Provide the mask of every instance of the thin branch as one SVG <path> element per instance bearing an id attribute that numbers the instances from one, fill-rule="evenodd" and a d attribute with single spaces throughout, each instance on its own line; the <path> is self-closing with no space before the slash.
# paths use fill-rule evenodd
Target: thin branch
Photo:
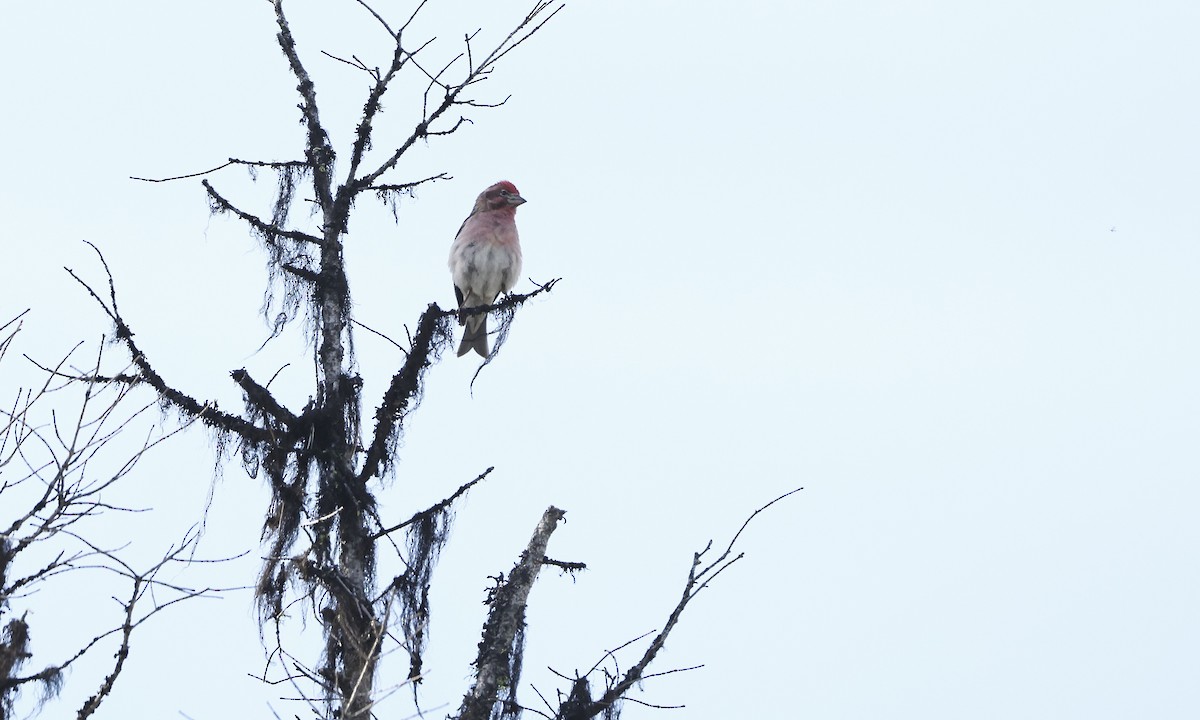
<path id="1" fill-rule="evenodd" d="M 493 65 L 510 52 L 530 38 L 550 21 L 565 7 L 565 2 L 556 8 L 543 20 L 531 29 L 523 36 L 501 51 L 495 52 L 484 61 L 483 66 L 489 66 Z M 539 2 L 529 14 L 524 22 L 506 38 L 506 44 L 521 29 L 539 14 L 553 3 L 546 0 L 546 2 Z M 504 47 L 504 42 L 499 47 Z"/>
<path id="2" fill-rule="evenodd" d="M 332 54 L 324 50 L 320 50 L 322 54 L 332 59 L 368 73 L 377 81 L 380 79 L 379 68 L 368 68 L 363 61 L 356 56 L 351 55 L 353 62 Z"/>
<path id="3" fill-rule="evenodd" d="M 399 31 L 398 36 L 404 32 L 415 19 L 417 15 L 425 6 L 429 0 L 422 0 L 413 11 Z"/>
<path id="4" fill-rule="evenodd" d="M 427 509 L 416 513 L 407 520 L 389 528 L 378 531 L 370 536 L 371 541 L 384 536 L 408 526 L 423 518 L 442 511 L 475 485 L 482 481 L 493 471 L 495 467 L 490 467 L 475 478 L 459 487 L 453 494 Z"/>
<path id="5" fill-rule="evenodd" d="M 667 705 L 655 704 L 640 700 L 636 698 L 629 697 L 627 698 L 623 698 L 623 700 L 647 707 L 657 709 L 684 709 L 686 705 Z"/>
<path id="6" fill-rule="evenodd" d="M 754 518 L 775 504 L 799 492 L 805 488 L 798 487 L 776 498 L 754 511 L 744 522 L 727 546 L 724 552 L 706 568 L 698 573 L 697 578 L 701 577 L 705 575 L 729 556 L 732 551 L 734 545 Z"/>
<path id="7" fill-rule="evenodd" d="M 358 193 L 361 183 L 355 181 L 359 166 L 370 143 L 374 119 L 381 107 L 381 100 L 392 80 L 403 67 L 408 53 L 404 50 L 400 39 L 396 36 L 396 44 L 389 67 L 382 77 L 378 77 L 363 106 L 362 118 L 356 130 L 356 137 L 352 148 L 350 165 L 346 177 L 346 183 L 338 190 L 337 206 L 348 211 L 354 195 Z"/>
<path id="8" fill-rule="evenodd" d="M 131 180 L 155 183 L 160 183 L 203 176 L 220 170 L 233 164 L 232 159 L 209 170 L 182 175 L 164 178 L 149 178 L 134 176 L 129 176 Z"/>
<path id="9" fill-rule="evenodd" d="M 18 321 L 31 311 L 27 308 L 5 323 L 0 328 L 0 332 L 4 332 L 8 328 L 16 322 L 18 328 L 14 328 L 13 333 L 0 346 L 3 347 L 7 345 L 8 341 L 20 328 L 21 323 Z M 2 356 L 2 351 L 0 351 L 0 356 Z"/>
<path id="10" fill-rule="evenodd" d="M 194 546 L 196 535 L 189 531 L 179 546 L 169 551 L 152 567 L 142 572 L 136 572 L 112 551 L 101 550 L 86 542 L 96 554 L 101 555 L 114 565 L 96 565 L 91 567 L 115 572 L 132 580 L 132 586 L 127 600 L 122 602 L 123 619 L 120 625 L 98 635 L 61 663 L 49 666 L 37 674 L 18 678 L 9 678 L 9 684 L 16 685 L 36 681 L 46 682 L 60 675 L 80 658 L 86 655 L 102 641 L 116 634 L 120 639 L 112 670 L 104 679 L 96 693 L 87 699 L 76 715 L 79 719 L 89 717 L 111 692 L 129 654 L 132 632 L 150 618 L 174 604 L 196 597 L 210 597 L 219 590 L 210 588 L 190 589 L 157 580 L 157 573 L 169 562 L 186 562 L 179 557 Z M 153 608 L 138 614 L 138 609 L 148 593 L 152 593 L 156 587 L 179 593 L 178 597 L 163 601 L 154 600 Z M 77 533 L 63 531 L 72 538 L 81 539 Z"/>
<path id="11" fill-rule="evenodd" d="M 594 701 L 584 710 L 570 715 L 571 720 L 579 720 L 596 716 L 606 708 L 623 699 L 630 688 L 647 676 L 645 670 L 665 645 L 666 639 L 677 623 L 684 610 L 694 597 L 722 571 L 742 557 L 741 555 L 727 560 L 732 551 L 734 544 L 751 521 L 762 512 L 776 503 L 798 492 L 804 488 L 797 488 L 776 498 L 754 511 L 742 525 L 720 557 L 698 572 L 702 557 L 711 546 L 711 541 L 703 551 L 695 553 L 687 581 L 678 603 L 671 613 L 661 632 L 656 636 L 639 661 L 625 673 L 621 680 L 611 685 L 601 697 Z"/>
<path id="12" fill-rule="evenodd" d="M 703 668 L 706 665 L 699 665 L 681 668 L 677 668 L 670 670 L 655 673 L 651 673 L 643 675 L 643 680 L 655 677 L 694 670 Z"/>
<path id="13" fill-rule="evenodd" d="M 371 13 L 385 29 L 391 37 L 399 43 L 400 38 L 399 34 L 392 30 L 386 21 L 369 5 L 363 0 L 358 0 L 356 1 Z"/>
<path id="14" fill-rule="evenodd" d="M 187 415 L 201 420 L 206 424 L 221 430 L 234 433 L 249 441 L 260 442 L 271 439 L 267 432 L 242 418 L 218 410 L 214 401 L 202 403 L 169 385 L 155 370 L 133 339 L 135 335 L 118 311 L 113 277 L 101 252 L 94 244 L 88 242 L 98 256 L 105 270 L 109 286 L 111 306 L 102 299 L 92 287 L 69 268 L 64 268 L 97 302 L 114 323 L 116 338 L 125 345 L 138 372 L 137 376 L 124 374 L 107 379 L 97 375 L 86 379 L 93 382 L 108 382 L 113 380 L 145 382 L 157 391 L 159 397 Z"/>
<path id="15" fill-rule="evenodd" d="M 217 192 L 213 186 L 205 179 L 202 183 L 213 204 L 213 210 L 217 212 L 230 212 L 247 223 L 256 231 L 266 238 L 282 237 L 301 242 L 320 244 L 321 240 L 314 236 L 298 231 L 287 230 L 265 221 L 236 207 Z"/>
<path id="16" fill-rule="evenodd" d="M 64 373 L 58 368 L 50 368 L 43 365 L 28 355 L 23 353 L 24 358 L 40 370 L 55 377 L 70 381 L 102 383 L 118 383 L 133 386 L 143 381 L 139 375 L 121 373 L 114 375 L 104 375 L 97 373 L 90 373 L 83 375 L 72 373 Z"/>
<path id="17" fill-rule="evenodd" d="M 549 711 L 553 713 L 554 709 L 549 702 L 545 697 L 536 687 L 531 684 L 531 687 L 538 696 Z M 536 711 L 544 717 L 551 718 L 552 716 Z"/>
<path id="18" fill-rule="evenodd" d="M 481 108 L 498 108 L 504 106 L 510 100 L 512 96 L 508 95 L 503 100 L 492 103 L 488 103 L 472 100 L 462 101 L 458 104 L 470 107 Z M 450 131 L 435 133 L 430 133 L 430 135 L 435 135 L 448 134 L 453 131 L 453 127 Z"/>
<path id="19" fill-rule="evenodd" d="M 468 63 L 467 76 L 455 86 L 448 86 L 440 84 L 437 80 L 449 65 L 431 79 L 430 88 L 436 84 L 446 88 L 443 98 L 433 111 L 423 113 L 423 117 L 409 136 L 380 166 L 354 183 L 352 192 L 357 193 L 376 183 L 379 177 L 396 165 L 401 156 L 420 139 L 436 135 L 450 134 L 468 120 L 461 118 L 450 130 L 434 131 L 430 127 L 454 105 L 460 104 L 459 95 L 468 87 L 486 75 L 499 60 L 534 34 L 562 10 L 565 5 L 561 4 L 530 29 L 531 25 L 553 4 L 545 0 L 539 0 L 533 8 L 509 35 L 495 47 L 492 52 L 481 61 L 478 66 L 474 66 L 473 57 Z M 473 35 L 467 37 L 467 52 L 471 53 L 470 40 Z"/>
<path id="20" fill-rule="evenodd" d="M 351 318 L 351 323 L 365 330 L 382 338 L 394 346 L 407 356 L 408 351 L 402 346 L 394 340 L 385 334 L 374 329 L 358 321 Z"/>
<path id="21" fill-rule="evenodd" d="M 378 192 L 384 191 L 409 193 L 416 188 L 421 185 L 439 180 L 447 180 L 454 179 L 445 172 L 416 181 L 407 183 L 393 184 L 371 185 L 362 189 Z"/>
<path id="22" fill-rule="evenodd" d="M 612 659 L 616 664 L 616 653 L 650 635 L 654 631 L 651 631 L 636 637 L 610 650 L 606 650 L 601 657 L 584 676 L 590 675 L 603 664 L 606 659 Z"/>
<path id="23" fill-rule="evenodd" d="M 331 173 L 335 155 L 330 143 L 328 134 L 320 123 L 315 86 L 300 59 L 290 27 L 284 13 L 281 0 L 273 0 L 279 32 L 277 38 L 292 71 L 298 82 L 297 88 L 303 100 L 299 107 L 307 128 L 306 162 L 313 172 L 314 192 L 323 211 L 327 213 L 332 210 Z"/>
<path id="24" fill-rule="evenodd" d="M 150 178 L 134 176 L 129 176 L 131 180 L 155 183 L 159 183 L 204 176 L 221 170 L 231 165 L 243 165 L 255 167 L 265 167 L 277 169 L 282 169 L 294 167 L 307 167 L 306 163 L 302 161 L 287 161 L 283 162 L 267 161 L 250 161 L 234 158 L 228 158 L 227 162 L 209 170 L 177 176 L 162 178 Z"/>

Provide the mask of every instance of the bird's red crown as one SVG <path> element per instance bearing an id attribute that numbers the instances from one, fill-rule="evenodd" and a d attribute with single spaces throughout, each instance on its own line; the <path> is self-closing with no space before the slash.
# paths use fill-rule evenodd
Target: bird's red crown
<path id="1" fill-rule="evenodd" d="M 514 213 L 517 206 L 525 202 L 525 199 L 520 196 L 515 185 L 508 181 L 500 181 L 486 189 L 477 200 L 476 211 L 485 210 L 507 210 Z"/>

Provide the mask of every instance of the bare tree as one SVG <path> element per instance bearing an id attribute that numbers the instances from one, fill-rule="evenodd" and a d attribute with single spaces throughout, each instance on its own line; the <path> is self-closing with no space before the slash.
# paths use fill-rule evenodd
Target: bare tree
<path id="1" fill-rule="evenodd" d="M 366 426 L 363 421 L 362 381 L 352 359 L 354 321 L 344 254 L 354 207 L 365 193 L 389 203 L 447 175 L 392 181 L 399 162 L 417 143 L 449 136 L 471 121 L 467 114 L 505 102 L 476 96 L 479 85 L 508 54 L 544 27 L 564 6 L 538 0 L 497 45 L 480 50 L 473 32 L 447 61 L 431 62 L 432 40 L 410 39 L 410 27 L 426 0 L 401 24 L 395 26 L 363 0 L 357 1 L 387 35 L 391 58 L 380 67 L 324 53 L 365 73 L 369 85 L 350 147 L 336 151 L 320 113 L 316 88 L 280 0 L 273 0 L 277 40 L 296 83 L 304 135 L 302 160 L 231 159 L 213 170 L 154 182 L 206 175 L 231 166 L 275 172 L 279 182 L 270 213 L 248 211 L 206 179 L 201 182 L 212 211 L 237 217 L 260 242 L 268 258 L 269 277 L 263 308 L 273 337 L 301 316 L 314 361 L 314 386 L 305 407 L 292 408 L 242 368 L 229 373 L 244 395 L 244 412 L 227 413 L 168 382 L 135 341 L 129 318 L 119 310 L 116 290 L 106 264 L 107 287 L 99 290 L 72 273 L 106 312 L 132 365 L 126 372 L 90 375 L 92 382 L 152 388 L 159 400 L 189 422 L 200 422 L 216 434 L 219 448 L 236 447 L 249 474 L 263 474 L 273 493 L 263 526 L 269 549 L 255 588 L 262 625 L 273 639 L 262 680 L 289 684 L 318 717 L 371 718 L 376 703 L 403 683 L 377 687 L 380 658 L 398 647 L 408 655 L 406 682 L 420 682 L 430 614 L 429 597 L 433 569 L 448 538 L 453 503 L 489 475 L 490 467 L 444 500 L 400 522 L 387 522 L 377 510 L 378 481 L 390 475 L 405 421 L 421 401 L 424 375 L 449 345 L 455 319 L 480 312 L 498 315 L 499 332 L 484 366 L 500 351 L 517 310 L 529 299 L 553 289 L 554 279 L 527 294 L 509 294 L 492 306 L 449 311 L 430 303 L 403 346 L 405 360 L 395 371 Z M 489 613 L 483 629 L 472 687 L 465 693 L 457 717 L 467 720 L 517 716 L 525 709 L 517 699 L 528 597 L 541 568 L 548 564 L 573 573 L 585 565 L 547 558 L 547 544 L 565 511 L 549 506 L 512 571 L 499 575 L 487 598 Z M 683 596 L 640 660 L 620 677 L 600 667 L 572 681 L 572 691 L 540 714 L 558 718 L 617 717 L 621 699 L 641 680 L 690 600 L 734 560 L 732 546 L 706 567 L 697 553 Z M 422 111 L 402 141 L 385 151 L 373 151 L 386 93 L 403 72 L 423 79 Z M 324 651 L 316 663 L 289 652 L 282 625 L 295 614 L 316 619 L 323 631 Z M 317 234 L 297 229 L 288 219 L 305 184 L 320 222 Z M 379 555 L 394 551 L 405 570 L 384 583 L 377 576 Z M 589 696 L 589 675 L 606 672 L 605 689 L 596 699 Z"/>
<path id="2" fill-rule="evenodd" d="M 116 646 L 110 671 L 78 710 L 77 718 L 89 717 L 110 694 L 130 654 L 132 632 L 161 611 L 181 601 L 217 592 L 209 588 L 189 588 L 157 578 L 164 566 L 187 562 L 198 536 L 190 530 L 157 561 L 138 570 L 122 557 L 122 547 L 102 545 L 91 539 L 99 522 L 133 510 L 105 500 L 146 454 L 180 429 L 165 431 L 151 424 L 139 443 L 129 445 L 128 436 L 146 425 L 138 422 L 155 405 L 136 403 L 127 384 L 97 384 L 79 379 L 95 376 L 103 362 L 103 350 L 98 350 L 84 371 L 70 366 L 83 347 L 78 345 L 53 367 L 42 367 L 43 383 L 19 391 L 0 411 L 0 627 L 0 720 L 14 715 L 16 701 L 26 686 L 40 688 L 39 705 L 62 690 L 65 670 L 98 648 Z M 127 589 L 123 598 L 114 598 L 113 624 L 90 638 L 80 638 L 77 651 L 29 673 L 23 672 L 35 656 L 27 609 L 34 593 L 51 593 L 62 576 L 88 572 L 118 577 Z M 0 327 L 0 362 L 5 361 L 21 327 L 21 315 Z M 102 598 L 83 596 L 82 601 L 99 606 Z"/>

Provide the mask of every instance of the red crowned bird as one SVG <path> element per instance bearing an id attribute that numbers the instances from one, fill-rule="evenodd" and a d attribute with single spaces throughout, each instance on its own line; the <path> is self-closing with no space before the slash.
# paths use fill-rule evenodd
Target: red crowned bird
<path id="1" fill-rule="evenodd" d="M 521 272 L 522 258 L 515 218 L 516 207 L 526 202 L 511 182 L 501 181 L 489 187 L 478 196 L 470 214 L 463 223 L 452 244 L 448 265 L 451 272 L 459 309 L 491 305 L 501 292 L 512 290 Z M 486 313 L 481 313 L 458 319 L 465 331 L 457 353 L 459 357 L 473 350 L 486 359 L 488 352 Z"/>

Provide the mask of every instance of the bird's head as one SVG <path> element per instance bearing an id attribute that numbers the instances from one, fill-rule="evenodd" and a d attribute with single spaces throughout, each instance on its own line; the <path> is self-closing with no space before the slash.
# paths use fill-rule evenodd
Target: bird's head
<path id="1" fill-rule="evenodd" d="M 515 208 L 526 201 L 518 192 L 514 184 L 508 181 L 502 181 L 496 183 L 485 190 L 477 199 L 476 208 L 480 210 L 498 210 L 510 207 L 515 213 Z"/>

